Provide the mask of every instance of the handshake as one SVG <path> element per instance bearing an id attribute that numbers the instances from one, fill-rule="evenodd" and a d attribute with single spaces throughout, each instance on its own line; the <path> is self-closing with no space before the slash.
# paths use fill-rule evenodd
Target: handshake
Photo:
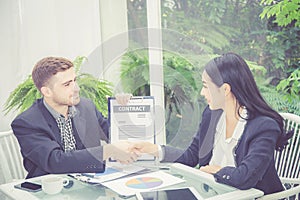
<path id="1" fill-rule="evenodd" d="M 156 157 L 158 156 L 158 145 L 149 142 L 139 141 L 119 141 L 112 144 L 107 144 L 103 146 L 103 160 L 105 160 L 109 158 L 112 158 L 123 164 L 129 164 L 137 160 L 143 153 L 147 153 Z"/>

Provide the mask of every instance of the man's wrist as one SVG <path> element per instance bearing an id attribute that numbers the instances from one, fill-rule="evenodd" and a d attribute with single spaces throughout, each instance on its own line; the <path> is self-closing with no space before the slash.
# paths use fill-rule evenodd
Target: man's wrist
<path id="1" fill-rule="evenodd" d="M 103 160 L 107 160 L 108 158 L 113 157 L 113 145 L 111 144 L 107 144 L 103 145 Z"/>

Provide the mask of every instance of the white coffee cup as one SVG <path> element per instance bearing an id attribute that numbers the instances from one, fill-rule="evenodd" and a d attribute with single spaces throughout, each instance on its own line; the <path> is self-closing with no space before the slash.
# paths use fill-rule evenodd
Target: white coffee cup
<path id="1" fill-rule="evenodd" d="M 65 178 L 58 176 L 50 176 L 42 179 L 42 189 L 45 193 L 50 194 L 55 194 L 60 193 L 64 186 L 65 186 L 69 184 L 69 180 L 66 178 Z"/>

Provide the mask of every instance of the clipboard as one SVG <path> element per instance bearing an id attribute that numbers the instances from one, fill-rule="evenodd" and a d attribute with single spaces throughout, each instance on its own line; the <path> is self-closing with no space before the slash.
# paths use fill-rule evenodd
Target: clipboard
<path id="1" fill-rule="evenodd" d="M 127 105 L 121 105 L 117 102 L 115 97 L 108 97 L 108 114 L 110 125 L 109 136 L 110 144 L 120 140 L 139 141 L 147 141 L 156 144 L 155 133 L 154 104 L 154 96 L 135 96 L 130 99 Z M 154 156 L 148 154 L 144 154 L 137 160 L 155 160 Z"/>

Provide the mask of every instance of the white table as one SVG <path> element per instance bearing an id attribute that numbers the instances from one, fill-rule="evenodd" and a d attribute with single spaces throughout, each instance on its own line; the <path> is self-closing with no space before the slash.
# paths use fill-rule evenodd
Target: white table
<path id="1" fill-rule="evenodd" d="M 225 199 L 236 199 L 234 200 L 243 199 L 254 199 L 263 195 L 263 192 L 257 189 L 241 190 L 222 184 L 215 182 L 215 181 L 212 175 L 200 171 L 200 170 L 183 165 L 178 163 L 169 165 L 170 170 L 160 168 L 166 165 L 160 164 L 160 166 L 155 165 L 155 163 L 151 164 L 148 163 L 147 166 L 165 171 L 166 172 L 182 178 L 187 181 L 167 188 L 173 189 L 171 188 L 186 187 L 191 186 L 195 188 L 203 198 L 208 200 Z M 84 199 L 91 200 L 118 199 L 124 199 L 117 194 L 111 190 L 101 185 L 93 185 L 79 181 L 69 177 L 71 179 L 74 181 L 74 185 L 69 189 L 63 189 L 61 193 L 54 195 L 48 195 L 41 191 L 36 193 L 32 193 L 13 188 L 15 187 L 13 186 L 23 181 L 19 181 L 11 183 L 0 185 L 0 191 L 10 199 L 31 200 L 45 199 L 46 200 L 53 200 L 57 199 L 62 200 L 79 200 Z M 33 182 L 40 183 L 42 177 L 37 177 L 27 180 Z M 137 198 L 134 196 L 129 198 L 125 198 L 128 200 L 133 200 Z M 63 176 L 67 177 L 68 176 L 64 174 L 58 176 Z"/>

